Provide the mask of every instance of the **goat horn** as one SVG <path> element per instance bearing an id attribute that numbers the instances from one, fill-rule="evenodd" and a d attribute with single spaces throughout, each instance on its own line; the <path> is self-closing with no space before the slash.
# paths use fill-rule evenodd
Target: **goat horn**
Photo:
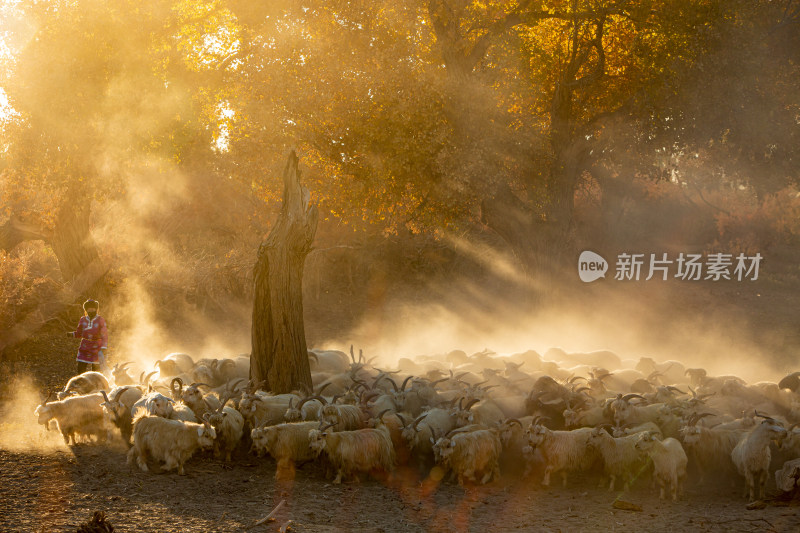
<path id="1" fill-rule="evenodd" d="M 506 423 L 510 425 L 513 423 L 517 423 L 522 429 L 522 424 L 518 419 L 514 418 L 510 418 L 506 420 Z"/>
<path id="2" fill-rule="evenodd" d="M 472 406 L 480 401 L 480 399 L 474 398 L 473 397 L 463 408 L 463 410 L 468 411 Z"/>
<path id="3" fill-rule="evenodd" d="M 408 381 L 410 381 L 414 376 L 412 375 L 410 376 L 409 376 L 404 380 L 400 389 L 401 391 L 405 391 L 405 387 L 407 386 Z"/>
<path id="4" fill-rule="evenodd" d="M 118 389 L 117 392 L 112 401 L 116 402 L 119 401 L 120 396 L 126 391 L 132 387 L 130 386 L 123 386 Z"/>
<path id="5" fill-rule="evenodd" d="M 403 416 L 399 413 L 397 413 L 397 416 L 401 422 L 401 423 L 403 427 L 404 428 L 408 426 L 408 424 Z"/>
<path id="6" fill-rule="evenodd" d="M 354 364 L 356 363 L 354 353 L 354 347 L 351 343 L 350 350 L 350 354 L 353 365 Z"/>
<path id="7" fill-rule="evenodd" d="M 385 413 L 391 411 L 391 409 L 385 409 L 378 414 L 377 419 L 382 422 L 382 418 Z"/>
<path id="8" fill-rule="evenodd" d="M 319 401 L 323 404 L 321 405 L 326 405 L 328 404 L 327 399 L 326 401 L 324 397 L 317 395 L 305 399 L 308 401 L 315 399 Z"/>
<path id="9" fill-rule="evenodd" d="M 102 390 L 100 391 L 102 395 L 103 396 L 106 403 L 110 403 L 110 401 L 105 390 Z"/>
<path id="10" fill-rule="evenodd" d="M 634 393 L 624 395 L 621 399 L 626 402 L 629 402 L 631 399 L 636 398 L 645 399 L 642 395 Z"/>
<path id="11" fill-rule="evenodd" d="M 427 416 L 427 413 L 421 415 L 413 421 L 412 425 L 412 429 L 417 430 L 418 423 Z"/>
<path id="12" fill-rule="evenodd" d="M 668 390 L 674 391 L 677 392 L 681 394 L 687 394 L 686 392 L 682 391 L 678 388 L 674 386 L 667 386 Z"/>
<path id="13" fill-rule="evenodd" d="M 318 395 L 321 395 L 324 390 L 332 384 L 331 382 L 326 382 L 328 383 L 323 384 L 319 390 L 317 392 Z"/>

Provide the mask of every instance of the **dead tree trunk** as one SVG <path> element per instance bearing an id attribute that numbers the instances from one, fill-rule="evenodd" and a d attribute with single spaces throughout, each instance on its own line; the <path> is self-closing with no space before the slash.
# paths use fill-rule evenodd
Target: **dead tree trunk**
<path id="1" fill-rule="evenodd" d="M 250 363 L 250 377 L 257 382 L 266 381 L 268 390 L 277 393 L 286 393 L 303 386 L 312 387 L 304 329 L 302 297 L 302 281 L 305 258 L 310 251 L 315 234 L 318 216 L 317 207 L 309 204 L 309 190 L 300 184 L 297 154 L 291 151 L 284 172 L 283 204 L 277 220 L 266 240 L 260 246 L 254 271 L 255 295 L 252 318 L 252 349 Z"/>

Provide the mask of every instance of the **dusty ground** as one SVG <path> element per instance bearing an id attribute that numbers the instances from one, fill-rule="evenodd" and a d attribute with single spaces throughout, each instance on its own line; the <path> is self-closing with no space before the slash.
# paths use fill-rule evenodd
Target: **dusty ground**
<path id="1" fill-rule="evenodd" d="M 456 485 L 421 482 L 411 473 L 400 469 L 392 479 L 334 486 L 312 464 L 299 469 L 294 483 L 275 484 L 273 462 L 239 453 L 232 465 L 224 465 L 205 455 L 196 456 L 186 466 L 187 475 L 143 473 L 126 465 L 124 445 L 82 445 L 67 449 L 56 434 L 43 432 L 32 415 L 39 391 L 62 384 L 73 369 L 72 353 L 56 337 L 40 336 L 20 348 L 28 356 L 0 368 L 0 398 L 4 412 L 0 424 L 0 533 L 75 531 L 79 524 L 90 519 L 94 511 L 104 511 L 117 532 L 205 532 L 276 531 L 291 520 L 289 530 L 300 531 L 562 531 L 800 531 L 800 506 L 771 503 L 763 510 L 747 510 L 738 487 L 704 488 L 689 485 L 682 502 L 661 502 L 645 483 L 622 498 L 641 507 L 642 511 L 617 510 L 611 506 L 617 494 L 596 488 L 596 479 L 575 480 L 568 488 L 545 490 L 530 481 L 504 481 L 466 490 Z M 282 500 L 286 500 L 275 521 L 252 527 L 259 519 L 264 517 Z M 13 392 L 18 400 L 13 406 L 6 402 Z M 20 400 L 19 388 L 24 385 L 27 391 Z M 20 408 L 19 416 L 9 411 Z"/>

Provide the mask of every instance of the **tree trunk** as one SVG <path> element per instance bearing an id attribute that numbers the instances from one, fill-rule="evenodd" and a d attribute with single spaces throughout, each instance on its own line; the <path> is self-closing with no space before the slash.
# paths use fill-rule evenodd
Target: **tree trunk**
<path id="1" fill-rule="evenodd" d="M 50 243 L 58 261 L 60 270 L 65 281 L 69 282 L 75 278 L 82 275 L 84 271 L 92 265 L 96 264 L 100 259 L 96 244 L 90 233 L 90 199 L 84 194 L 81 187 L 72 187 L 67 194 L 59 209 L 52 237 Z"/>
<path id="2" fill-rule="evenodd" d="M 4 224 L 0 225 L 0 249 L 9 252 L 20 243 L 30 240 L 49 240 L 49 234 L 45 231 L 35 225 L 25 223 L 17 216 L 13 214 Z"/>
<path id="3" fill-rule="evenodd" d="M 252 319 L 252 344 L 250 377 L 257 382 L 266 381 L 267 389 L 275 393 L 286 393 L 303 386 L 312 387 L 304 329 L 302 297 L 302 281 L 305 257 L 310 252 L 316 229 L 318 214 L 316 206 L 310 205 L 308 189 L 300 185 L 300 175 L 296 153 L 291 151 L 284 172 L 283 204 L 277 220 L 266 240 L 260 246 L 254 271 L 255 287 L 255 297 Z"/>

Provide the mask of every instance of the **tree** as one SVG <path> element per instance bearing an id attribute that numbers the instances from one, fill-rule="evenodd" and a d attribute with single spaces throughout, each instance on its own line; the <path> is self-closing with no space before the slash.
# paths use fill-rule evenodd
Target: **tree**
<path id="1" fill-rule="evenodd" d="M 300 184 L 300 175 L 297 156 L 293 150 L 289 155 L 283 175 L 284 191 L 281 211 L 270 233 L 259 249 L 254 272 L 255 294 L 252 318 L 252 344 L 250 378 L 257 382 L 266 381 L 267 390 L 277 393 L 286 393 L 304 386 L 310 390 L 312 386 L 303 319 L 302 282 L 305 258 L 310 251 L 316 230 L 318 215 L 317 207 L 311 204 L 308 189 Z"/>
<path id="2" fill-rule="evenodd" d="M 708 18 L 711 4 L 680 1 L 650 2 L 561 0 L 545 3 L 526 1 L 484 3 L 453 0 L 430 0 L 427 9 L 449 77 L 457 84 L 495 87 L 495 106 L 507 106 L 506 115 L 521 117 L 508 123 L 534 122 L 527 155 L 516 161 L 485 161 L 486 172 L 503 175 L 485 195 L 481 204 L 483 221 L 505 239 L 525 270 L 544 274 L 560 265 L 573 242 L 574 194 L 582 178 L 602 154 L 603 129 L 614 117 L 632 118 L 637 103 L 670 78 L 671 66 L 690 59 L 695 51 L 689 44 Z M 494 116 L 470 116 L 471 121 L 461 128 L 462 143 L 470 147 L 481 141 L 475 135 L 496 131 Z M 467 98 L 455 98 L 450 103 L 464 107 Z M 450 115 L 464 116 L 455 109 Z"/>

